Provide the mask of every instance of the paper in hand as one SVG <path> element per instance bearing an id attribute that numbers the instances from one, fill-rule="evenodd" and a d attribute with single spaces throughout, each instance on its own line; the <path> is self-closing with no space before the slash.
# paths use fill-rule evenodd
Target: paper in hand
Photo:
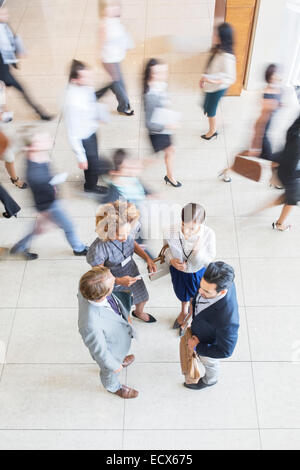
<path id="1" fill-rule="evenodd" d="M 65 182 L 68 176 L 68 174 L 66 171 L 65 173 L 61 173 L 56 175 L 50 180 L 49 184 L 53 186 L 55 186 L 61 184 Z"/>

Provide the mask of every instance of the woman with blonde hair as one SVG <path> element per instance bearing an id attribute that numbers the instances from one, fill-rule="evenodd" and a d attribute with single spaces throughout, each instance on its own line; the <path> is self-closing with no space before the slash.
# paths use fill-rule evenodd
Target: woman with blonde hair
<path id="1" fill-rule="evenodd" d="M 131 108 L 121 70 L 121 63 L 125 58 L 127 50 L 133 47 L 133 42 L 122 24 L 120 19 L 121 7 L 119 0 L 99 0 L 99 15 L 101 20 L 99 33 L 101 48 L 101 59 L 103 67 L 108 73 L 112 79 L 112 83 L 105 87 L 98 90 L 96 93 L 98 99 L 106 93 L 110 88 L 116 97 L 118 102 L 117 111 L 121 114 L 128 116 L 132 116 L 134 112 Z"/>
<path id="2" fill-rule="evenodd" d="M 153 316 L 144 312 L 145 305 L 149 298 L 148 292 L 144 282 L 140 275 L 138 268 L 133 258 L 134 253 L 141 257 L 147 264 L 149 272 L 156 272 L 156 267 L 154 262 L 135 240 L 135 236 L 140 227 L 139 220 L 140 213 L 134 204 L 121 201 L 115 201 L 117 202 L 105 204 L 99 207 L 96 216 L 96 232 L 98 237 L 92 244 L 87 254 L 87 262 L 92 266 L 102 265 L 108 267 L 115 277 L 116 290 L 130 290 L 133 295 L 133 302 L 135 306 L 135 310 L 132 315 L 148 323 L 157 321 Z"/>

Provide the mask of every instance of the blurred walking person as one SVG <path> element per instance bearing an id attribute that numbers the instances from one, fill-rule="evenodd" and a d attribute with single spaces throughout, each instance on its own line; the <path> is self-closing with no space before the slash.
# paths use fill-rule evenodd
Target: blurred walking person
<path id="1" fill-rule="evenodd" d="M 102 186 L 97 185 L 99 175 L 107 172 L 110 167 L 105 159 L 99 159 L 98 149 L 97 132 L 100 122 L 108 122 L 108 114 L 104 106 L 98 103 L 93 86 L 93 75 L 91 70 L 83 63 L 77 60 L 73 60 L 71 66 L 69 78 L 69 83 L 66 94 L 64 113 L 66 126 L 71 147 L 76 155 L 79 168 L 83 170 L 85 178 L 84 191 L 91 193 L 102 194 L 106 192 L 106 188 Z"/>
<path id="2" fill-rule="evenodd" d="M 9 14 L 6 7 L 2 7 L 0 10 L 0 80 L 4 82 L 7 87 L 13 87 L 22 93 L 24 99 L 29 105 L 39 116 L 42 120 L 49 121 L 54 117 L 46 113 L 40 106 L 35 103 L 21 84 L 12 74 L 10 68 L 12 66 L 17 68 L 18 58 L 24 55 L 23 46 L 19 37 L 15 35 L 8 24 Z"/>
<path id="3" fill-rule="evenodd" d="M 72 248 L 75 256 L 86 256 L 88 248 L 85 244 L 80 241 L 76 233 L 72 222 L 62 207 L 59 200 L 55 197 L 57 192 L 54 181 L 50 172 L 49 161 L 49 150 L 53 147 L 53 142 L 49 134 L 38 133 L 27 138 L 27 180 L 33 195 L 36 208 L 40 216 L 37 223 L 31 232 L 12 247 L 11 254 L 22 253 L 27 260 L 33 260 L 39 257 L 37 254 L 28 251 L 33 237 L 42 232 L 44 224 L 49 222 L 56 225 L 60 228 L 63 229 L 68 242 Z"/>
<path id="4" fill-rule="evenodd" d="M 146 126 L 153 149 L 154 153 L 164 151 L 166 170 L 166 175 L 164 179 L 166 183 L 174 187 L 182 187 L 181 183 L 175 179 L 174 175 L 173 164 L 175 150 L 172 141 L 172 132 L 179 127 L 178 118 L 177 114 L 169 108 L 170 101 L 168 97 L 167 90 L 168 68 L 167 64 L 157 59 L 153 58 L 147 62 L 144 73 L 143 89 L 144 95 L 145 118 Z"/>
<path id="5" fill-rule="evenodd" d="M 99 0 L 99 11 L 101 22 L 100 27 L 101 59 L 103 67 L 108 73 L 112 79 L 112 83 L 105 87 L 98 90 L 96 93 L 98 99 L 102 96 L 110 89 L 116 96 L 118 103 L 117 111 L 121 114 L 128 116 L 134 115 L 134 110 L 131 108 L 126 88 L 121 69 L 121 64 L 125 57 L 128 49 L 133 48 L 133 41 L 125 29 L 120 20 L 121 12 L 121 8 L 120 1 L 116 0 Z"/>
<path id="6" fill-rule="evenodd" d="M 214 36 L 214 44 L 206 68 L 205 72 L 202 76 L 199 83 L 200 87 L 205 93 L 204 104 L 203 103 L 204 114 L 207 115 L 209 123 L 209 131 L 205 134 L 201 135 L 201 139 L 210 140 L 218 135 L 217 128 L 216 114 L 218 105 L 220 100 L 225 94 L 227 90 L 236 80 L 236 59 L 233 50 L 234 43 L 233 34 L 233 29 L 229 23 L 223 23 L 218 26 Z"/>

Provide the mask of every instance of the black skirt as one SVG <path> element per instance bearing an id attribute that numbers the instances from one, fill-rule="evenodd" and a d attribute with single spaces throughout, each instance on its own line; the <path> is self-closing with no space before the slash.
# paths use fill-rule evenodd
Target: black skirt
<path id="1" fill-rule="evenodd" d="M 171 136 L 167 134 L 149 134 L 149 135 L 154 152 L 156 153 L 166 149 L 167 148 L 172 145 Z"/>

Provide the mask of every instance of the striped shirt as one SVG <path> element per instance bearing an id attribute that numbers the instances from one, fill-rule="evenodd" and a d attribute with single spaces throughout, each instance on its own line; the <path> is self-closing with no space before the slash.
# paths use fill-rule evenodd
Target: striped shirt
<path id="1" fill-rule="evenodd" d="M 200 230 L 197 235 L 186 240 L 180 228 L 173 225 L 164 236 L 164 243 L 169 245 L 165 253 L 166 260 L 170 265 L 170 261 L 174 258 L 178 258 L 182 262 L 186 262 L 186 272 L 190 273 L 194 273 L 207 266 L 216 256 L 216 245 L 215 232 L 210 228 L 202 224 Z M 196 251 L 193 249 L 197 243 Z"/>

